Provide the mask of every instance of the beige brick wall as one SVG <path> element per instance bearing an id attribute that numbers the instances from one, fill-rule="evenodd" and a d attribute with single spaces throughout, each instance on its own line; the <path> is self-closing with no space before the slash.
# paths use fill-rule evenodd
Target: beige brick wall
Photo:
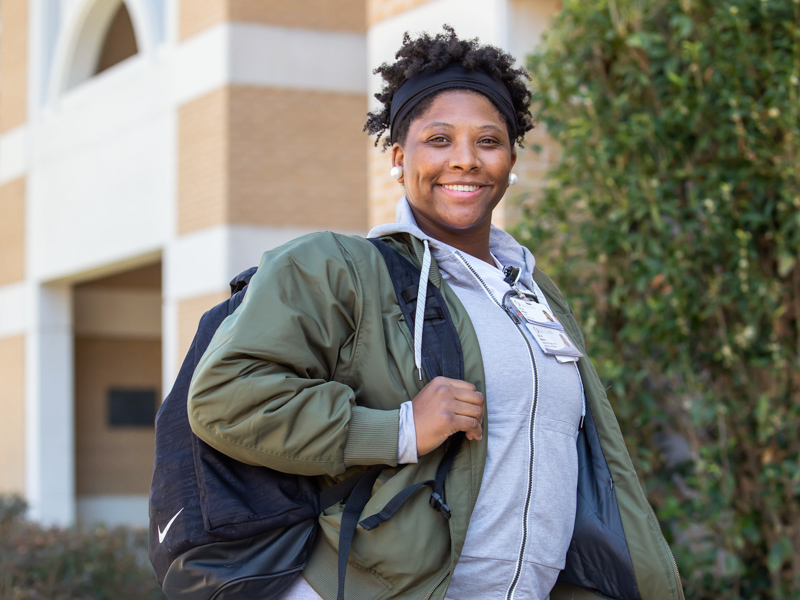
<path id="1" fill-rule="evenodd" d="M 369 26 L 426 3 L 431 0 L 367 0 L 367 24 Z"/>
<path id="2" fill-rule="evenodd" d="M 0 91 L 0 134 L 26 122 L 27 109 L 27 52 L 28 6 L 27 0 L 3 0 L 0 4 L 0 21 L 2 25 L 2 35 L 0 35 Z"/>
<path id="3" fill-rule="evenodd" d="M 221 88 L 181 106 L 178 113 L 178 233 L 182 234 L 227 222 L 228 188 L 228 134 L 229 88 Z"/>
<path id="4" fill-rule="evenodd" d="M 110 387 L 153 388 L 157 390 L 157 398 L 161 398 L 161 340 L 133 340 L 87 337 L 77 337 L 75 343 L 76 385 L 75 389 L 76 457 L 76 490 L 78 495 L 111 495 L 148 494 L 151 481 L 155 436 L 155 428 L 112 428 L 108 426 L 107 392 Z"/>
<path id="5" fill-rule="evenodd" d="M 300 28 L 339 31 L 366 32 L 366 0 L 230 0 L 230 21 L 254 22 Z"/>
<path id="6" fill-rule="evenodd" d="M 0 187 L 0 285 L 4 285 L 24 279 L 25 273 L 25 177 L 12 181 Z"/>
<path id="7" fill-rule="evenodd" d="M 215 24 L 229 20 L 229 0 L 179 0 L 179 36 L 181 41 L 186 39 Z"/>
<path id="8" fill-rule="evenodd" d="M 391 168 L 391 152 L 388 150 L 384 152 L 379 148 L 374 148 L 374 140 L 370 137 L 368 151 L 369 179 L 369 205 L 368 222 L 369 228 L 388 222 L 394 222 L 397 201 L 404 195 L 404 187 L 390 176 L 389 172 Z"/>
<path id="9" fill-rule="evenodd" d="M 178 343 L 175 361 L 176 368 L 179 368 L 190 347 L 198 325 L 203 314 L 214 306 L 230 297 L 230 289 L 178 301 Z"/>
<path id="10" fill-rule="evenodd" d="M 228 86 L 182 106 L 179 115 L 178 233 L 182 234 L 220 224 L 245 224 L 271 226 L 299 226 L 323 229 L 363 230 L 367 223 L 367 184 L 363 126 L 367 105 L 363 95 L 241 86 Z"/>
<path id="11" fill-rule="evenodd" d="M 25 358 L 25 340 L 24 335 L 6 338 L 0 338 L 0 410 L 3 416 L 3 434 L 0 438 L 0 494 L 12 494 L 25 495 L 25 405 L 24 388 Z"/>
<path id="12" fill-rule="evenodd" d="M 518 223 L 522 213 L 522 204 L 535 207 L 546 184 L 546 175 L 548 170 L 557 163 L 559 156 L 559 147 L 553 139 L 548 135 L 543 125 L 539 125 L 534 130 L 527 133 L 525 141 L 525 148 L 518 149 L 518 158 L 513 171 L 518 175 L 519 181 L 517 185 L 510 188 L 495 214 L 494 223 L 503 228 L 508 228 Z M 540 146 L 540 151 L 533 150 L 535 145 Z"/>
<path id="13" fill-rule="evenodd" d="M 179 25 L 180 39 L 183 40 L 217 23 L 228 21 L 259 23 L 290 27 L 335 31 L 366 32 L 366 0 L 181 0 L 179 8 Z"/>
<path id="14" fill-rule="evenodd" d="M 238 86 L 231 89 L 230 171 L 231 223 L 280 226 L 303 226 L 322 229 L 365 229 L 367 222 L 367 182 L 363 127 L 368 104 L 364 95 L 261 88 Z"/>

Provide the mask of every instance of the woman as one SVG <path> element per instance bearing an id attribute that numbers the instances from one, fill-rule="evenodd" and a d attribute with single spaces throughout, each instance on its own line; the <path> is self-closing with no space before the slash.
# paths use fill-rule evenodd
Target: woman
<path id="1" fill-rule="evenodd" d="M 419 491 L 387 522 L 371 531 L 356 531 L 346 577 L 348 598 L 500 598 L 597 597 L 654 599 L 683 597 L 676 568 L 641 489 L 601 384 L 587 357 L 578 325 L 556 286 L 534 266 L 534 257 L 505 232 L 491 226 L 491 213 L 515 178 L 516 145 L 532 126 L 525 75 L 508 54 L 473 40 L 460 40 L 450 27 L 442 35 L 405 38 L 396 63 L 376 69 L 385 79 L 381 110 L 371 113 L 365 129 L 379 137 L 388 130 L 393 175 L 405 189 L 394 223 L 375 228 L 369 236 L 381 238 L 422 269 L 421 290 L 431 281 L 443 295 L 462 343 L 465 381 L 440 377 L 428 382 L 421 368 L 419 330 L 410 336 L 381 255 L 364 239 L 327 233 L 306 236 L 265 254 L 240 309 L 221 325 L 196 371 L 190 392 L 189 417 L 199 438 L 239 460 L 287 472 L 318 476 L 323 488 L 370 465 L 386 465 L 363 515 L 374 514 L 407 485 L 433 478 L 450 435 L 464 431 L 467 437 L 446 480 L 446 500 L 452 515 L 448 520 L 429 504 L 429 495 Z M 336 552 L 342 508 L 338 504 L 320 516 L 321 531 L 306 569 L 285 597 L 289 600 L 336 598 Z M 425 312 L 422 292 L 416 314 Z"/>

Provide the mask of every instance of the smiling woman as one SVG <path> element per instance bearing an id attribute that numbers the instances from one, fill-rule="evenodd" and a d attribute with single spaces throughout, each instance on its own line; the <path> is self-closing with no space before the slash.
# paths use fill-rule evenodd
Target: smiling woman
<path id="1" fill-rule="evenodd" d="M 615 419 L 570 308 L 554 284 L 536 268 L 533 255 L 491 222 L 492 213 L 514 179 L 515 147 L 533 126 L 525 74 L 507 53 L 474 40 L 461 40 L 447 27 L 442 35 L 405 38 L 396 63 L 375 69 L 385 79 L 380 110 L 370 114 L 365 129 L 391 149 L 391 173 L 404 188 L 395 221 L 369 232 L 388 246 L 330 233 L 307 236 L 265 254 L 239 309 L 221 324 L 196 370 L 189 393 L 188 418 L 197 437 L 239 461 L 317 478 L 321 490 L 366 471 L 380 474 L 362 514 L 351 515 L 341 502 L 319 515 L 320 530 L 303 573 L 280 598 L 284 600 L 409 599 L 492 600 L 604 597 L 621 600 L 676 600 L 683 593 L 667 547 L 640 487 Z M 397 286 L 382 258 L 393 250 L 416 268 L 412 284 Z M 452 328 L 461 345 L 447 357 L 421 342 Z M 434 377 L 431 365 L 440 358 L 456 365 L 460 376 Z M 349 556 L 337 553 L 355 529 Z"/>
<path id="2" fill-rule="evenodd" d="M 432 237 L 492 264 L 488 243 L 492 212 L 502 198 L 508 186 L 509 174 L 517 157 L 507 127 L 500 113 L 488 98 L 471 90 L 449 90 L 438 95 L 425 112 L 411 123 L 403 147 L 397 142 L 392 148 L 392 165 L 403 168 L 403 175 L 397 180 L 404 184 L 409 205 L 420 229 Z"/>

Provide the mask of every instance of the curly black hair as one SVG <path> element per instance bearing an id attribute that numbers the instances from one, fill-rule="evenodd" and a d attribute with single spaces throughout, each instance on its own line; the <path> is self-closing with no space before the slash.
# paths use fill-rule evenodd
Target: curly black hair
<path id="1" fill-rule="evenodd" d="M 460 40 L 451 25 L 443 25 L 445 32 L 432 36 L 426 32 L 413 40 L 406 31 L 401 47 L 395 55 L 396 62 L 392 64 L 385 63 L 373 70 L 384 79 L 382 91 L 374 96 L 383 104 L 383 108 L 369 113 L 364 129 L 369 135 L 376 135 L 375 147 L 379 144 L 383 135 L 390 127 L 390 110 L 392 99 L 400 86 L 409 79 L 429 69 L 440 70 L 453 63 L 462 65 L 469 70 L 480 70 L 501 80 L 510 92 L 516 115 L 517 137 L 511 142 L 521 146 L 525 133 L 534 128 L 535 122 L 530 111 L 531 94 L 525 82 L 531 79 L 523 68 L 514 68 L 514 58 L 509 54 L 491 45 L 480 45 L 478 38 Z M 397 141 L 403 146 L 411 122 L 425 111 L 439 93 L 459 88 L 455 86 L 431 94 L 413 108 L 397 127 Z M 391 147 L 391 140 L 387 136 L 383 141 L 383 149 Z M 512 124 L 507 122 L 510 133 L 513 129 Z"/>

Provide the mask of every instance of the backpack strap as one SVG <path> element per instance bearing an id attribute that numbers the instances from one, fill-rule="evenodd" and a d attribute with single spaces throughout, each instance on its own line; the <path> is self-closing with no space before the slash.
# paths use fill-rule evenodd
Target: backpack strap
<path id="1" fill-rule="evenodd" d="M 455 379 L 464 380 L 463 355 L 459 337 L 441 293 L 432 283 L 428 282 L 425 308 L 423 336 L 422 363 L 429 380 L 441 375 Z M 401 310 L 413 336 L 416 313 L 417 292 L 421 271 L 382 240 L 375 238 L 367 238 L 383 256 L 390 275 Z"/>
<path id="2" fill-rule="evenodd" d="M 251 278 L 256 272 L 258 267 L 252 267 L 247 269 L 236 276 L 230 281 L 229 285 L 231 289 L 231 294 L 232 296 L 246 287 L 249 283 Z"/>
<path id="3" fill-rule="evenodd" d="M 362 474 L 348 479 L 358 479 L 344 509 L 340 525 L 338 561 L 338 581 L 337 600 L 344 600 L 344 589 L 347 564 L 352 543 L 361 513 L 369 500 L 371 496 L 373 486 L 384 466 L 377 466 Z"/>
<path id="4" fill-rule="evenodd" d="M 404 489 L 389 501 L 381 511 L 359 522 L 364 529 L 371 530 L 376 528 L 387 520 L 391 519 L 404 502 L 423 486 L 429 486 L 433 491 L 429 500 L 431 507 L 437 510 L 448 520 L 451 515 L 450 509 L 444 501 L 444 481 L 463 442 L 464 434 L 461 432 L 451 437 L 451 438 L 444 456 L 438 467 L 435 479 L 428 480 L 416 483 Z"/>
<path id="5" fill-rule="evenodd" d="M 464 361 L 460 339 L 444 299 L 438 288 L 428 281 L 427 285 L 423 333 L 422 363 L 429 381 L 438 376 L 464 380 Z M 378 513 L 359 522 L 367 530 L 373 529 L 392 517 L 404 502 L 424 485 L 433 489 L 429 503 L 446 518 L 450 519 L 450 508 L 445 504 L 444 481 L 466 436 L 462 431 L 450 437 L 447 448 L 438 468 L 435 479 L 417 483 L 400 492 Z M 417 294 L 421 270 L 379 238 L 367 238 L 382 255 L 387 266 L 401 310 L 413 337 L 415 330 Z"/>
<path id="6" fill-rule="evenodd" d="M 399 508 L 421 488 L 428 485 L 432 490 L 429 504 L 447 519 L 452 515 L 445 501 L 444 482 L 466 435 L 461 432 L 451 437 L 434 479 L 418 482 L 406 488 L 393 497 L 380 512 L 359 521 L 362 512 L 370 498 L 375 481 L 384 467 L 378 466 L 348 479 L 321 493 L 322 507 L 328 507 L 340 500 L 346 490 L 351 490 L 343 512 L 340 528 L 338 563 L 338 585 L 337 600 L 344 600 L 344 587 L 347 563 L 353 538 L 358 525 L 369 531 L 392 518 Z M 423 329 L 422 363 L 429 381 L 440 375 L 455 379 L 464 379 L 463 355 L 459 337 L 441 293 L 434 285 L 428 282 Z M 373 244 L 383 257 L 390 275 L 401 310 L 413 336 L 415 327 L 417 292 L 421 271 L 382 240 L 375 238 L 366 238 Z"/>

